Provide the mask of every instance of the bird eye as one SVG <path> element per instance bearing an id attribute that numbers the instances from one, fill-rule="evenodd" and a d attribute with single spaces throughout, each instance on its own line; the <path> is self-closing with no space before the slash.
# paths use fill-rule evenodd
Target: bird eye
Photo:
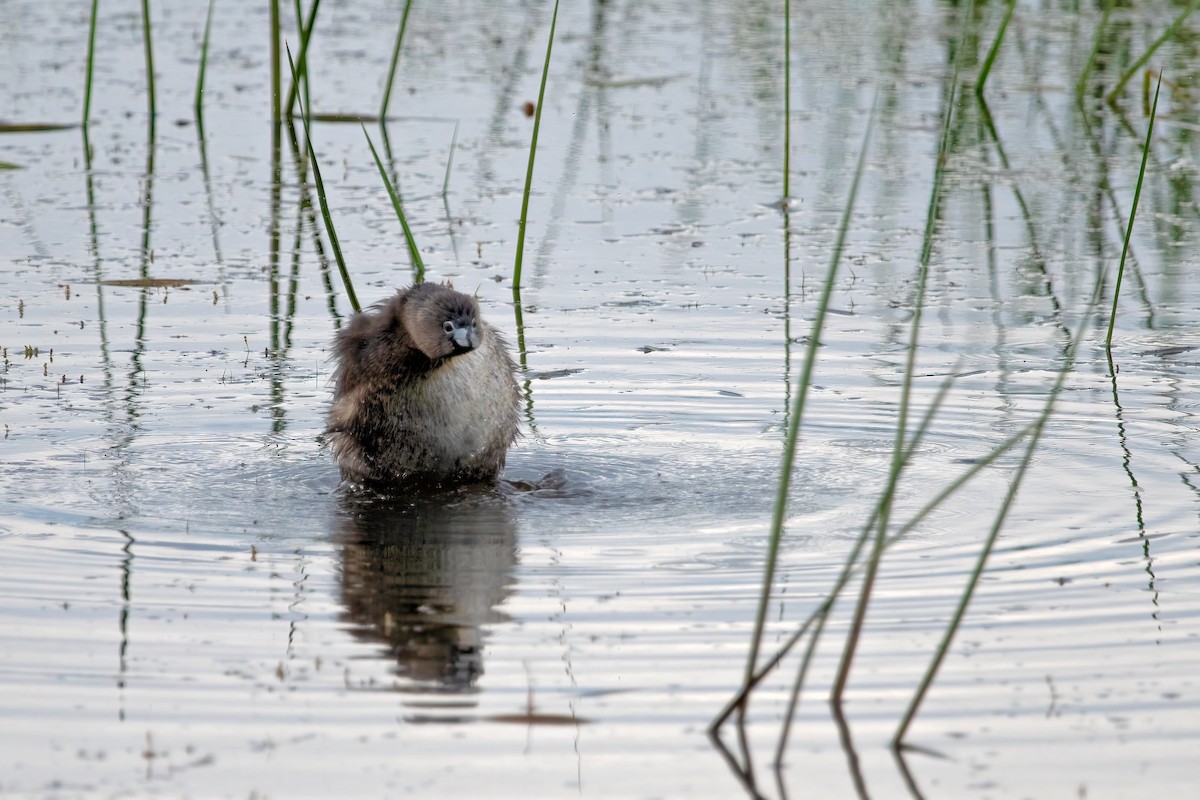
<path id="1" fill-rule="evenodd" d="M 445 321 L 442 326 L 445 333 L 449 334 L 453 333 L 454 329 L 454 324 L 450 321 Z"/>

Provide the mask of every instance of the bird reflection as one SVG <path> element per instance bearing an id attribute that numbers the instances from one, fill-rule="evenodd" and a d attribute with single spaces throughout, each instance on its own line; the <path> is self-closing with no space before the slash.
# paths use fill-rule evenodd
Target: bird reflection
<path id="1" fill-rule="evenodd" d="M 344 496 L 337 538 L 343 549 L 342 594 L 346 618 L 355 637 L 384 644 L 395 661 L 398 676 L 455 693 L 469 691 L 483 671 L 484 626 L 508 619 L 498 608 L 511 593 L 516 559 L 516 530 L 506 498 L 495 492 L 392 501 Z"/>

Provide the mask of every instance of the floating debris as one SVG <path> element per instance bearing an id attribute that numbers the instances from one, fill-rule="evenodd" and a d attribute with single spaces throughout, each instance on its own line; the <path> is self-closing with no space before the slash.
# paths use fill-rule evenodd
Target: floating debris
<path id="1" fill-rule="evenodd" d="M 185 287 L 201 283 L 201 281 L 193 279 L 165 278 L 138 278 L 134 279 L 113 279 L 97 281 L 98 285 L 117 287 L 150 288 L 170 288 Z"/>

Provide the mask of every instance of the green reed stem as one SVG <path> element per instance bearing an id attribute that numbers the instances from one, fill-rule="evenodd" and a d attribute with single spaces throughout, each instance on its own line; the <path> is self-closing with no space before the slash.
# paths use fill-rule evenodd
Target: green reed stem
<path id="1" fill-rule="evenodd" d="M 1059 377 L 1029 439 L 1022 459 L 1013 477 L 956 607 L 955 612 L 945 630 L 928 667 L 913 696 L 891 743 L 893 748 L 899 748 L 926 695 L 942 665 L 972 600 L 996 541 L 1039 442 L 1040 437 L 1062 385 L 1062 379 L 1068 372 L 1070 364 L 1064 364 L 1059 373 Z"/>
<path id="2" fill-rule="evenodd" d="M 311 105 L 308 101 L 307 53 L 316 17 L 320 4 L 320 0 L 313 0 L 306 20 L 302 19 L 299 6 L 299 0 L 297 0 L 296 7 L 297 22 L 299 29 L 300 47 L 296 62 L 296 73 L 300 80 L 294 78 L 289 88 L 287 97 L 283 104 L 283 114 L 285 118 L 291 118 L 296 100 L 299 80 L 304 82 L 306 104 L 311 114 Z"/>
<path id="3" fill-rule="evenodd" d="M 1117 99 L 1127 82 L 1145 65 L 1160 46 L 1168 40 L 1174 37 L 1185 21 L 1200 5 L 1200 0 L 1195 0 L 1181 12 L 1163 34 L 1151 44 L 1149 48 L 1122 76 L 1105 98 L 1110 105 L 1115 105 Z"/>
<path id="4" fill-rule="evenodd" d="M 986 82 L 998 53 L 1008 25 L 1013 15 L 1016 5 L 1016 0 L 1009 0 L 1006 10 L 994 39 L 986 55 L 975 86 L 975 95 L 982 96 Z"/>
<path id="5" fill-rule="evenodd" d="M 846 239 L 875 121 L 876 99 L 867 126 L 827 272 L 809 335 L 797 392 L 790 414 L 768 543 L 768 548 L 744 680 L 744 686 L 750 683 L 756 670 L 777 566 L 779 549 L 781 544 L 801 422 L 816 362 L 823 329 Z"/>
<path id="6" fill-rule="evenodd" d="M 364 124 L 362 128 L 381 177 L 384 182 L 395 212 L 402 228 L 409 251 L 415 275 L 414 282 L 419 283 L 424 281 L 425 266 L 412 232 L 402 208 L 401 201 L 369 135 Z"/>
<path id="7" fill-rule="evenodd" d="M 149 114 L 152 126 L 156 115 L 156 97 L 150 15 L 149 0 L 142 0 L 142 21 L 147 79 L 147 87 Z"/>
<path id="8" fill-rule="evenodd" d="M 784 0 L 784 19 L 785 23 L 784 38 L 784 141 L 783 164 L 783 202 L 786 207 L 790 196 L 790 138 L 791 125 L 790 102 L 791 91 L 790 32 L 791 28 L 790 17 L 791 0 Z"/>
<path id="9" fill-rule="evenodd" d="M 283 108 L 284 118 L 290 120 L 295 96 L 304 86 L 304 105 L 308 108 L 310 125 L 311 123 L 311 97 L 308 91 L 307 68 L 307 46 L 309 38 L 302 7 L 301 0 L 293 0 L 293 14 L 300 44 L 298 56 L 296 73 L 300 79 L 289 83 L 288 99 L 284 101 Z"/>
<path id="10" fill-rule="evenodd" d="M 518 237 L 514 262 L 513 285 L 514 302 L 519 305 L 524 246 L 527 224 L 529 201 L 531 192 L 538 136 L 550 63 L 559 6 L 559 0 L 555 0 L 537 103 L 535 110 L 534 119 L 526 177 L 522 200 Z"/>
<path id="11" fill-rule="evenodd" d="M 310 127 L 305 105 L 297 97 L 297 102 L 301 102 L 300 111 L 305 134 L 305 145 L 311 164 L 322 216 L 330 242 L 351 306 L 356 313 L 361 311 L 341 249 L 329 208 L 323 181 L 319 168 L 318 159 L 311 140 Z M 293 83 L 297 83 L 296 68 L 289 48 L 287 48 L 287 56 Z"/>
<path id="12" fill-rule="evenodd" d="M 1046 424 L 1050 418 L 1067 377 L 1071 373 L 1079 346 L 1089 328 L 1088 321 L 1099 299 L 1102 280 L 1102 272 L 1097 278 L 1087 313 L 1081 320 L 1076 334 L 1068 345 L 1054 382 L 1040 413 L 1033 423 L 1024 455 L 1013 477 L 959 600 L 954 613 L 894 735 L 891 744 L 897 750 L 902 746 L 903 740 L 939 670 L 961 625 L 995 544 L 1035 452 Z"/>
<path id="13" fill-rule="evenodd" d="M 755 674 L 749 685 L 743 685 L 710 725 L 710 731 L 719 728 L 735 709 L 743 707 L 750 691 L 767 676 L 790 651 L 819 616 L 829 614 L 845 587 L 863 565 L 857 560 L 880 513 L 885 498 L 881 497 L 862 529 L 850 554 L 845 560 L 842 572 L 824 601 Z M 902 539 L 975 477 L 1028 436 L 1034 427 L 1033 422 L 1007 438 L 952 481 L 920 509 L 886 541 L 884 548 L 888 548 Z M 943 392 L 939 391 L 939 396 L 934 399 L 916 433 L 909 443 L 905 461 L 910 460 L 940 404 Z"/>
<path id="14" fill-rule="evenodd" d="M 742 687 L 729 702 L 709 728 L 719 727 L 735 709 L 742 706 L 749 692 L 766 677 L 791 650 L 818 617 L 829 614 L 847 584 L 863 566 L 857 559 L 878 517 L 882 503 L 882 497 L 866 523 L 850 555 L 845 560 L 842 572 L 824 601 L 755 674 L 750 685 Z M 889 548 L 901 540 L 975 477 L 994 463 L 1032 433 L 1037 422 L 1028 425 L 1011 435 L 987 454 L 976 461 L 917 512 L 885 542 L 884 549 Z"/>
<path id="15" fill-rule="evenodd" d="M 841 705 L 851 668 L 862 633 L 868 608 L 884 550 L 892 506 L 903 465 L 915 366 L 935 231 L 940 215 L 940 204 L 945 168 L 949 155 L 961 73 L 961 60 L 970 19 L 974 11 L 974 3 L 968 3 L 964 12 L 957 53 L 949 79 L 947 96 L 918 270 L 910 333 L 901 388 L 891 466 L 882 496 L 875 537 L 855 610 L 829 700 L 835 707 Z"/>
<path id="16" fill-rule="evenodd" d="M 863 526 L 849 556 L 845 560 L 842 572 L 830 593 L 818 609 L 818 614 L 808 617 L 801 631 L 816 623 L 796 674 L 776 749 L 775 762 L 781 763 L 788 743 L 795 714 L 810 664 L 823 631 L 843 588 L 849 581 L 858 562 L 858 557 L 869 538 L 882 507 L 882 499 L 873 509 L 869 518 Z M 943 380 L 936 394 L 927 408 L 917 429 L 907 444 L 903 467 L 907 467 L 931 427 L 932 423 L 948 394 L 958 371 L 957 364 Z M 785 649 L 781 648 L 773 659 L 782 659 L 796 642 L 791 642 Z"/>
<path id="17" fill-rule="evenodd" d="M 85 128 L 89 124 L 94 68 L 95 39 L 99 0 L 92 0 L 91 15 L 90 13 L 87 55 L 85 73 L 85 90 L 83 106 L 83 116 L 82 123 Z"/>
<path id="18" fill-rule="evenodd" d="M 1124 270 L 1141 192 L 1147 161 L 1151 146 L 1152 135 L 1163 74 L 1160 71 L 1150 114 L 1139 172 L 1123 244 L 1113 295 L 1112 308 L 1105 343 L 1106 350 L 1110 350 Z"/>
<path id="19" fill-rule="evenodd" d="M 272 122 L 278 127 L 282 120 L 281 109 L 281 56 L 280 49 L 281 37 L 279 0 L 269 0 L 269 12 L 270 58 L 271 62 L 270 75 Z M 276 134 L 275 139 L 279 138 Z"/>
<path id="20" fill-rule="evenodd" d="M 202 117 L 203 109 L 203 98 L 206 74 L 207 59 L 209 46 L 211 25 L 215 0 L 209 1 L 201 47 L 197 84 L 194 101 L 194 113 L 198 120 Z"/>
<path id="21" fill-rule="evenodd" d="M 387 79 L 379 113 L 381 122 L 385 120 L 392 93 L 393 84 L 398 64 L 403 39 L 407 25 L 412 4 L 412 0 L 406 0 L 400 24 L 396 35 Z"/>

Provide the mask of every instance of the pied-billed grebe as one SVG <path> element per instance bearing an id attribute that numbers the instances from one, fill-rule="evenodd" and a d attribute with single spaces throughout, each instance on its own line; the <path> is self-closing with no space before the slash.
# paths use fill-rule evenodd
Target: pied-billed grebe
<path id="1" fill-rule="evenodd" d="M 353 318 L 335 339 L 335 389 L 326 433 L 345 482 L 393 489 L 416 485 L 448 485 L 495 480 L 504 466 L 507 450 L 517 436 L 520 398 L 512 359 L 500 334 L 481 319 L 476 299 L 443 284 L 419 283 Z"/>

